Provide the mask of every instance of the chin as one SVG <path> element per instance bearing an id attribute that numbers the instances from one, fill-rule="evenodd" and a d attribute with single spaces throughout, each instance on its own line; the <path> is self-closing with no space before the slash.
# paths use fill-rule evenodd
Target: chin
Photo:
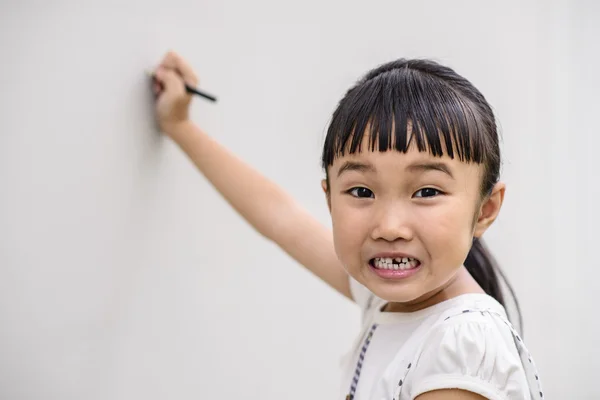
<path id="1" fill-rule="evenodd" d="M 414 279 L 397 280 L 387 279 L 383 279 L 371 273 L 371 271 L 364 271 L 361 275 L 361 279 L 357 279 L 360 283 L 366 287 L 374 294 L 378 297 L 388 302 L 401 303 L 411 303 L 416 301 L 426 295 L 426 291 L 423 290 L 423 284 L 422 280 Z"/>
<path id="2" fill-rule="evenodd" d="M 368 286 L 369 290 L 375 294 L 378 297 L 388 302 L 408 304 L 417 301 L 425 295 L 424 292 L 415 288 L 411 288 L 412 285 L 401 285 L 385 283 L 384 284 L 378 283 Z"/>

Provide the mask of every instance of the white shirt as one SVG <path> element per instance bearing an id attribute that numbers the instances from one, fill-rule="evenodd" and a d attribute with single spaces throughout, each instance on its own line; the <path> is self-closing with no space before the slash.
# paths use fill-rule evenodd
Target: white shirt
<path id="1" fill-rule="evenodd" d="M 483 294 L 465 294 L 413 313 L 382 312 L 381 308 L 387 302 L 376 297 L 366 288 L 350 278 L 352 295 L 363 311 L 363 329 L 352 350 L 344 359 L 341 400 L 349 393 L 353 380 L 357 378 L 358 382 L 355 386 L 354 400 L 411 400 L 423 393 L 434 390 L 455 388 L 470 391 L 491 400 L 526 400 L 543 398 L 536 371 L 530 356 L 522 345 L 522 341 L 506 320 L 506 313 L 502 305 L 490 296 Z M 371 330 L 372 335 L 365 351 L 365 342 Z"/>

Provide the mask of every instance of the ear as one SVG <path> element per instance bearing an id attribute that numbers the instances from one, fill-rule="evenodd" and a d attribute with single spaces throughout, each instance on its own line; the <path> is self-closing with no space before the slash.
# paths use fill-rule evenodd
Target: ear
<path id="1" fill-rule="evenodd" d="M 331 199 L 329 190 L 326 179 L 323 179 L 321 182 L 321 186 L 326 196 L 326 199 L 329 211 L 331 212 Z"/>
<path id="2" fill-rule="evenodd" d="M 486 230 L 490 227 L 497 217 L 500 211 L 504 198 L 506 187 L 505 183 L 499 182 L 493 187 L 490 195 L 484 199 L 479 208 L 478 213 L 478 217 L 475 223 L 474 230 L 474 237 L 481 237 Z"/>

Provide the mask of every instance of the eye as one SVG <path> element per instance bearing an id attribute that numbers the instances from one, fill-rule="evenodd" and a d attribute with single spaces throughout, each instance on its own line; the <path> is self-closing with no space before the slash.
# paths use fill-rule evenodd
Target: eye
<path id="1" fill-rule="evenodd" d="M 361 198 L 374 198 L 374 194 L 371 190 L 364 187 L 356 187 L 351 189 L 346 193 L 348 193 L 354 197 Z"/>
<path id="2" fill-rule="evenodd" d="M 415 193 L 414 197 L 421 198 L 425 198 L 434 197 L 438 195 L 442 194 L 442 192 L 436 189 L 432 188 L 424 188 L 419 190 Z"/>

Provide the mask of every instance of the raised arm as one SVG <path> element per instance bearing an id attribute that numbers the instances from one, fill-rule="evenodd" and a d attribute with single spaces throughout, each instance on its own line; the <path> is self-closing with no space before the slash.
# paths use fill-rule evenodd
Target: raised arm
<path id="1" fill-rule="evenodd" d="M 156 81 L 154 89 L 157 96 L 156 112 L 160 127 L 185 153 L 199 170 L 234 209 L 261 234 L 274 242 L 293 258 L 346 297 L 351 298 L 348 275 L 335 254 L 331 232 L 313 217 L 280 187 L 234 155 L 189 120 L 188 109 L 192 98 L 185 92 L 184 82 L 196 86 L 198 81 L 191 67 L 177 53 L 169 52 L 155 72 Z"/>

